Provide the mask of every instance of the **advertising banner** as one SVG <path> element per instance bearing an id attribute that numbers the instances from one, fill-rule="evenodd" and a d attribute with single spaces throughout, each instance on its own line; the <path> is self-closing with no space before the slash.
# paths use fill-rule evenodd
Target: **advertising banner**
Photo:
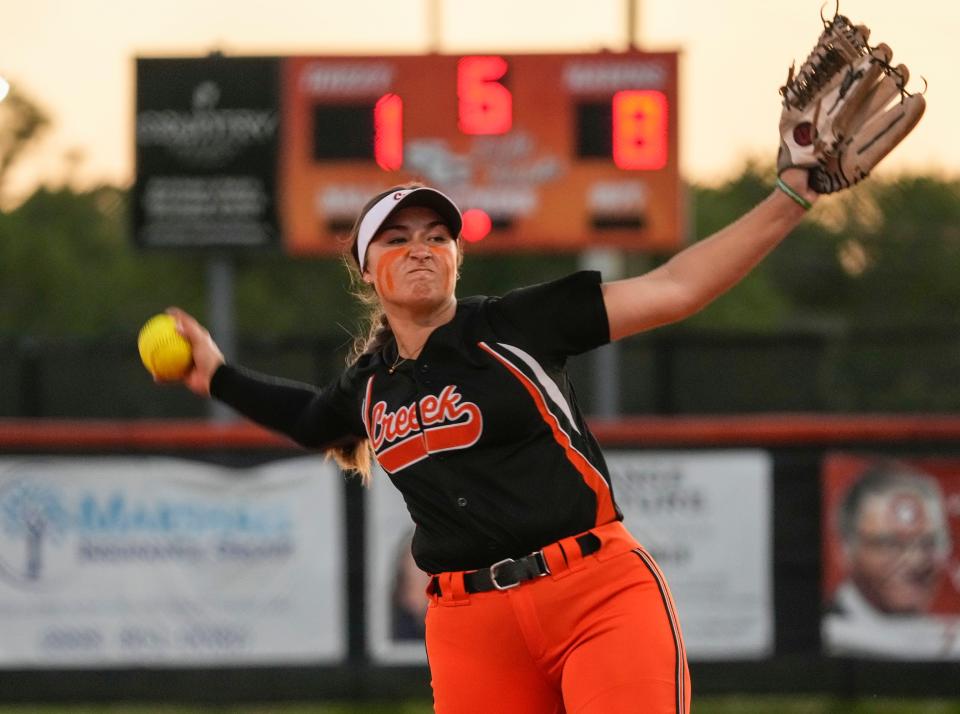
<path id="1" fill-rule="evenodd" d="M 385 473 L 377 467 L 370 487 L 367 514 L 367 605 L 368 639 L 371 655 L 375 661 L 385 664 L 425 664 L 427 660 L 424 645 L 424 622 L 428 600 L 425 592 L 429 577 L 415 566 L 411 552 L 411 545 L 414 526 L 402 498 Z"/>
<path id="2" fill-rule="evenodd" d="M 345 656 L 342 480 L 333 466 L 318 457 L 301 457 L 240 469 L 166 457 L 76 457 L 0 459 L 0 667 L 91 667 L 129 665 L 200 666 L 336 662 Z"/>
<path id="3" fill-rule="evenodd" d="M 822 638 L 825 652 L 836 655 L 909 660 L 960 660 L 960 558 L 956 545 L 960 540 L 960 457 L 892 458 L 875 454 L 831 453 L 824 458 L 822 474 L 823 512 L 823 604 Z"/>
<path id="4" fill-rule="evenodd" d="M 772 537 L 772 463 L 766 451 L 615 451 L 607 454 L 615 494 L 628 527 L 640 543 L 654 556 L 667 578 L 676 603 L 689 659 L 703 661 L 760 658 L 773 654 Z"/>
<path id="5" fill-rule="evenodd" d="M 656 558 L 667 577 L 678 608 L 689 658 L 699 660 L 760 658 L 773 653 L 772 540 L 771 517 L 771 461 L 766 451 L 683 452 L 613 451 L 607 454 L 617 500 L 624 512 L 626 525 Z M 426 663 L 423 638 L 427 578 L 413 563 L 409 548 L 413 527 L 402 499 L 384 474 L 377 472 L 371 486 L 367 525 L 369 642 L 373 658 L 382 663 Z"/>
<path id="6" fill-rule="evenodd" d="M 260 247 L 280 242 L 276 202 L 280 124 L 278 60 L 274 58 L 207 58 L 154 58 L 137 60 L 136 119 L 136 178 L 133 194 L 134 238 L 139 245 L 147 247 L 184 248 Z"/>

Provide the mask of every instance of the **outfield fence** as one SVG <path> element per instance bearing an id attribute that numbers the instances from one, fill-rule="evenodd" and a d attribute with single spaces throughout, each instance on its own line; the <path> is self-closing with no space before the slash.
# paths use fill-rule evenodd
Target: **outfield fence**
<path id="1" fill-rule="evenodd" d="M 6 420 L 0 420 L 0 511 L 6 542 L 0 549 L 0 619 L 5 633 L 0 651 L 0 700 L 8 702 L 140 700 L 214 702 L 429 697 L 429 681 L 422 643 L 414 635 L 394 636 L 385 623 L 388 566 L 402 514 L 382 477 L 369 490 L 281 438 L 244 422 L 214 423 L 204 420 Z M 960 472 L 960 416 L 773 414 L 729 416 L 667 416 L 591 421 L 614 472 L 614 484 L 630 528 L 656 552 L 673 585 L 689 642 L 694 689 L 697 694 L 797 692 L 847 696 L 960 696 L 960 656 L 947 639 L 957 635 L 956 567 L 940 586 L 939 607 L 924 623 L 943 623 L 936 648 L 899 655 L 831 653 L 823 638 L 830 564 L 829 494 L 846 465 L 888 457 L 931 467 L 947 495 L 951 528 L 956 528 Z M 232 543 L 209 559 L 203 552 L 213 537 Z"/>
<path id="2" fill-rule="evenodd" d="M 570 372 L 586 413 L 611 413 L 601 402 L 605 386 L 616 385 L 614 413 L 627 415 L 734 414 L 782 412 L 823 413 L 960 413 L 960 328 L 944 324 L 934 328 L 827 330 L 756 333 L 666 328 L 617 343 L 618 359 L 598 362 L 597 352 L 571 359 Z M 106 419 L 194 418 L 206 415 L 206 405 L 181 389 L 157 389 L 138 361 L 134 327 L 130 335 L 89 338 L 0 337 L 0 417 Z M 337 337 L 240 338 L 236 360 L 256 369 L 316 384 L 328 383 L 342 368 L 349 338 Z"/>

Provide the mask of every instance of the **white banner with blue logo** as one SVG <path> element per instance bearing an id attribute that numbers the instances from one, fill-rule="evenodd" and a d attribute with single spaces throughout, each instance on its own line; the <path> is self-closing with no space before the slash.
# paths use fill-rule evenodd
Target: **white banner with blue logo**
<path id="1" fill-rule="evenodd" d="M 185 666 L 335 662 L 346 657 L 342 480 L 334 466 L 318 456 L 291 458 L 244 469 L 169 457 L 0 457 L 0 668 L 155 664 Z"/>

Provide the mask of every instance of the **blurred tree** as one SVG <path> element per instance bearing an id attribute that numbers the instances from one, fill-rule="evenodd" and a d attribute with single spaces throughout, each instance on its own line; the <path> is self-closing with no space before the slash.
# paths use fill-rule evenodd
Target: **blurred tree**
<path id="1" fill-rule="evenodd" d="M 820 324 L 828 314 L 819 309 L 825 292 L 830 294 L 837 289 L 838 266 L 831 256 L 834 239 L 828 230 L 818 222 L 808 220 L 799 226 L 793 234 L 740 283 L 701 312 L 672 329 L 701 329 L 765 331 L 780 329 L 789 324 L 804 325 L 812 319 Z M 771 190 L 770 176 L 774 174 L 774 168 L 751 160 L 737 176 L 718 186 L 689 186 L 693 240 L 702 240 L 735 220 L 767 197 Z M 660 263 L 667 259 L 662 256 L 655 263 Z M 806 287 L 814 288 L 805 294 Z"/>
<path id="2" fill-rule="evenodd" d="M 0 105 L 0 197 L 2 197 L 4 181 L 8 171 L 49 124 L 49 120 L 45 112 L 15 85 Z"/>
<path id="3" fill-rule="evenodd" d="M 691 331 L 698 345 L 710 345 L 705 333 L 768 333 L 778 357 L 726 339 L 711 354 L 686 354 L 687 363 L 702 361 L 706 404 L 717 391 L 746 389 L 729 373 L 717 381 L 715 369 L 739 369 L 737 360 L 767 369 L 767 385 L 784 381 L 781 390 L 817 390 L 823 404 L 837 410 L 950 410 L 960 403 L 960 388 L 952 387 L 960 361 L 954 334 L 960 312 L 960 283 L 954 278 L 960 251 L 960 183 L 929 177 L 903 177 L 865 184 L 821 202 L 802 225 L 744 281 L 699 314 L 667 331 Z M 130 416 L 140 414 L 142 394 L 125 382 L 131 372 L 142 378 L 132 342 L 144 318 L 175 303 L 207 322 L 204 252 L 136 249 L 129 237 L 129 192 L 109 185 L 86 191 L 41 188 L 20 205 L 0 216 L 0 340 L 53 345 L 44 355 L 57 354 L 57 344 L 87 345 L 75 371 L 93 370 L 92 358 L 102 352 L 109 364 L 97 369 L 99 394 L 56 408 L 37 395 L 38 413 L 86 413 L 94 403 Z M 335 372 L 360 325 L 361 308 L 351 295 L 347 271 L 339 259 L 293 260 L 276 251 L 253 251 L 235 255 L 237 335 L 249 349 L 240 357 L 258 367 L 297 378 L 325 381 Z M 500 294 L 512 288 L 560 276 L 577 268 L 578 258 L 570 254 L 471 255 L 469 245 L 458 294 Z M 695 235 L 702 239 L 768 196 L 772 167 L 749 164 L 740 175 L 718 187 L 691 187 Z M 14 384 L 30 375 L 14 356 L 0 361 L 0 380 Z M 627 271 L 635 275 L 667 258 L 631 255 Z M 65 367 L 45 357 L 36 362 L 45 385 Z M 26 398 L 0 395 L 0 412 L 16 413 Z M 791 371 L 808 376 L 803 386 L 788 378 Z M 775 406 L 782 397 L 765 388 L 764 395 Z M 810 335 L 805 343 L 786 338 Z"/>
<path id="4" fill-rule="evenodd" d="M 241 333 L 269 338 L 287 335 L 316 337 L 327 336 L 345 344 L 350 343 L 361 312 L 349 293 L 352 289 L 346 268 L 338 259 L 310 260 L 293 260 L 278 252 L 263 252 L 238 254 L 236 275 L 236 316 L 238 328 Z"/>
<path id="5" fill-rule="evenodd" d="M 749 329 L 756 330 L 771 329 L 781 325 L 789 311 L 784 295 L 775 282 L 775 278 L 769 264 L 765 262 L 759 266 L 740 284 L 684 324 L 688 328 Z M 747 164 L 739 176 L 716 188 L 691 186 L 694 210 L 693 225 L 695 240 L 701 240 L 724 227 L 749 210 L 769 194 L 768 170 L 752 162 Z"/>
<path id="6" fill-rule="evenodd" d="M 18 207 L 0 216 L 0 335 L 72 335 L 133 334 L 146 317 L 171 305 L 181 306 L 204 320 L 206 311 L 205 255 L 196 251 L 140 250 L 133 245 L 128 233 L 128 191 L 106 186 L 89 191 L 39 189 Z M 338 333 L 347 341 L 346 329 L 352 329 L 357 314 L 348 292 L 346 270 L 336 261 L 293 261 L 278 253 L 263 252 L 237 254 L 236 267 L 237 320 L 240 333 L 270 338 L 287 335 L 328 336 Z"/>
<path id="7" fill-rule="evenodd" d="M 92 335 L 115 331 L 127 332 L 148 316 L 175 302 L 195 310 L 202 302 L 203 288 L 201 267 L 177 255 L 140 255 L 130 244 L 125 230 L 126 192 L 111 186 L 85 191 L 39 189 L 22 204 L 0 218 L 0 334 L 49 336 L 62 335 Z"/>
<path id="8" fill-rule="evenodd" d="M 685 324 L 691 327 L 729 328 L 757 330 L 811 327 L 815 328 L 894 327 L 956 323 L 960 305 L 960 282 L 954 278 L 960 261 L 960 181 L 906 176 L 893 179 L 867 181 L 848 191 L 823 198 L 803 224 L 738 286 Z M 739 176 L 718 187 L 693 187 L 695 233 L 698 240 L 719 229 L 762 200 L 770 192 L 773 167 L 749 162 Z"/>
<path id="9" fill-rule="evenodd" d="M 765 331 L 799 327 L 912 325 L 956 320 L 960 289 L 954 275 L 960 251 L 960 183 L 926 177 L 910 177 L 865 184 L 820 202 L 807 221 L 739 285 L 681 327 Z M 0 333 L 69 334 L 86 335 L 132 329 L 151 313 L 175 303 L 205 318 L 204 257 L 202 253 L 136 249 L 128 238 L 128 192 L 107 186 L 88 191 L 40 189 L 16 209 L 0 215 Z M 262 251 L 236 255 L 237 322 L 241 335 L 278 336 L 321 336 L 347 343 L 357 327 L 361 310 L 351 296 L 346 269 L 339 260 L 293 260 L 277 252 Z M 458 294 L 499 294 L 517 286 L 549 279 L 577 268 L 576 255 L 469 255 L 469 245 Z M 750 162 L 736 178 L 716 187 L 692 187 L 695 234 L 699 240 L 740 216 L 769 193 L 772 168 Z M 627 260 L 640 271 L 666 258 Z"/>
<path id="10" fill-rule="evenodd" d="M 817 370 L 804 387 L 829 395 L 821 402 L 840 410 L 955 409 L 960 400 L 954 377 L 960 366 L 960 351 L 953 348 L 960 309 L 960 283 L 955 276 L 960 260 L 960 181 L 927 176 L 872 180 L 820 202 L 805 222 L 744 281 L 699 314 L 668 331 L 700 333 L 701 343 L 705 331 L 765 333 L 789 352 L 791 336 L 812 336 L 795 350 L 828 350 L 803 357 L 794 371 Z M 0 213 L 0 338 L 22 352 L 0 360 L 0 382 L 27 385 L 18 398 L 0 393 L 0 408 L 15 413 L 21 403 L 43 404 L 42 386 L 65 368 L 63 363 L 47 365 L 22 345 L 83 338 L 70 344 L 88 346 L 87 366 L 105 350 L 112 355 L 99 369 L 99 387 L 113 380 L 113 409 L 136 415 L 141 404 L 124 381 L 123 370 L 135 365 L 134 336 L 146 317 L 176 303 L 206 322 L 206 254 L 197 251 L 141 250 L 129 238 L 129 192 L 114 186 L 79 190 L 68 177 L 82 157 L 66 155 L 66 178 L 58 189 L 40 188 L 19 205 Z M 279 357 L 278 372 L 310 379 L 326 379 L 336 368 L 361 325 L 362 306 L 352 297 L 348 272 L 339 259 L 294 260 L 275 250 L 235 253 L 236 322 L 241 342 L 263 344 L 248 355 L 270 370 Z M 501 294 L 513 288 L 559 277 L 579 267 L 576 254 L 476 254 L 467 246 L 458 295 Z M 693 235 L 700 240 L 736 219 L 770 194 L 773 165 L 749 161 L 738 175 L 718 186 L 689 186 Z M 0 106 L 0 206 L 4 197 L 4 180 L 50 123 L 42 109 L 16 90 Z M 626 256 L 627 274 L 638 274 L 663 262 L 668 256 L 633 255 Z M 760 353 L 754 364 L 772 365 L 769 384 L 780 382 L 791 368 Z M 716 392 L 716 356 L 702 370 Z M 78 404 L 104 403 L 102 396 L 78 398 Z M 744 359 L 744 348 L 738 347 L 731 363 Z M 730 377 L 727 391 L 743 387 Z"/>
<path id="11" fill-rule="evenodd" d="M 845 309 L 851 318 L 862 324 L 873 326 L 909 326 L 914 327 L 956 323 L 960 312 L 960 283 L 957 279 L 957 270 L 960 265 L 960 181 L 943 181 L 928 177 L 915 176 L 867 184 L 862 203 L 868 203 L 867 210 L 850 212 L 842 246 L 857 245 L 863 256 L 857 270 L 849 271 L 849 279 L 852 283 Z"/>

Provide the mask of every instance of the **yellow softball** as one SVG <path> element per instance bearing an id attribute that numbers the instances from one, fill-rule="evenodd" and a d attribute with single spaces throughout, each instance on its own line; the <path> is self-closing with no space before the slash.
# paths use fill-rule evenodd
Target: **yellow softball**
<path id="1" fill-rule="evenodd" d="M 176 380 L 182 378 L 192 366 L 192 351 L 190 343 L 176 330 L 174 317 L 167 314 L 159 314 L 152 317 L 144 324 L 139 333 L 138 340 L 139 354 L 144 365 L 150 373 L 159 380 Z"/>

